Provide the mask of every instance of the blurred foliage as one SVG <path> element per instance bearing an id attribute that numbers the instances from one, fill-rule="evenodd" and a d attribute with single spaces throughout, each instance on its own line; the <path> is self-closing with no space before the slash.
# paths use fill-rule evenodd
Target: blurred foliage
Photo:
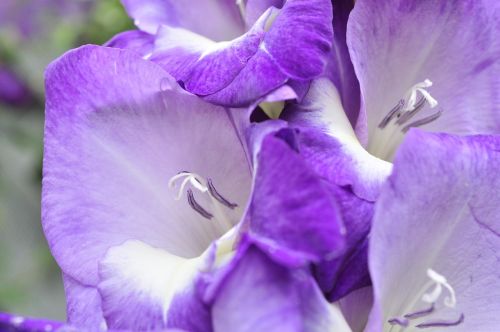
<path id="1" fill-rule="evenodd" d="M 21 107 L 8 106 L 0 102 L 0 310 L 26 315 L 65 319 L 64 293 L 59 269 L 50 254 L 41 228 L 40 211 L 41 172 L 43 143 L 43 116 L 44 90 L 43 73 L 48 63 L 70 49 L 85 44 L 101 44 L 110 39 L 115 33 L 135 28 L 118 0 L 43 0 L 0 0 L 0 63 L 9 67 L 28 87 L 35 99 Z M 46 7 L 32 7 L 43 3 Z M 32 20 L 27 27 L 27 20 Z"/>

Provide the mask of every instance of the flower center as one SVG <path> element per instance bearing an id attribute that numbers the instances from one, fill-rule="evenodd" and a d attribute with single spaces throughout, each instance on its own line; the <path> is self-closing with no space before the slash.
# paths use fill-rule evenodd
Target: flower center
<path id="1" fill-rule="evenodd" d="M 432 86 L 433 83 L 428 79 L 424 81 L 416 84 L 410 88 L 406 94 L 385 116 L 378 125 L 369 141 L 368 150 L 370 153 L 382 159 L 389 161 L 391 160 L 397 147 L 403 139 L 405 134 L 410 128 L 423 126 L 434 121 L 439 118 L 442 112 L 441 110 L 425 116 L 415 119 L 415 116 L 420 113 L 427 103 L 430 108 L 434 108 L 439 104 L 430 94 L 426 89 Z"/>
<path id="2" fill-rule="evenodd" d="M 400 331 L 408 331 L 407 329 L 415 330 L 412 328 L 421 329 L 436 327 L 450 327 L 460 325 L 464 320 L 464 315 L 462 312 L 456 320 L 448 320 L 430 319 L 420 323 L 413 323 L 417 320 L 437 313 L 446 308 L 455 308 L 457 302 L 455 292 L 453 288 L 448 282 L 446 278 L 432 269 L 427 269 L 427 275 L 430 280 L 425 284 L 423 288 L 426 292 L 421 296 L 420 301 L 431 304 L 425 308 L 417 310 L 412 312 L 406 313 L 403 316 L 391 318 L 386 322 L 389 323 L 389 332 Z M 447 292 L 447 296 L 444 296 L 441 307 L 438 301 L 442 297 L 443 291 Z M 413 307 L 412 303 L 409 307 Z"/>
<path id="3" fill-rule="evenodd" d="M 233 209 L 237 207 L 237 204 L 231 202 L 218 192 L 210 178 L 205 178 L 195 173 L 185 171 L 181 171 L 170 179 L 168 183 L 169 187 L 172 188 L 178 187 L 178 191 L 175 200 L 180 200 L 182 197 L 184 192 L 186 192 L 187 201 L 189 205 L 193 210 L 206 219 L 214 221 L 218 225 L 222 232 L 225 232 L 234 226 L 233 225 L 223 209 L 224 208 Z M 209 198 L 209 207 L 207 208 L 202 206 L 196 199 L 193 189 L 205 195 Z"/>

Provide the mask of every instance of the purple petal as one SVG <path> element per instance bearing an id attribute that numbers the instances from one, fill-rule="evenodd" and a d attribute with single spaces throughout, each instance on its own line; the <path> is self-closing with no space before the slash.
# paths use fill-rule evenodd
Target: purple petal
<path id="1" fill-rule="evenodd" d="M 104 46 L 113 47 L 123 49 L 134 50 L 142 56 L 147 56 L 153 51 L 154 43 L 155 36 L 138 30 L 131 30 L 129 31 L 121 32 L 104 44 Z"/>
<path id="2" fill-rule="evenodd" d="M 97 330 L 107 326 L 103 317 L 101 299 L 97 289 L 95 287 L 85 286 L 68 276 L 63 274 L 64 287 L 65 291 L 67 306 L 66 311 L 68 323 L 72 325 Z"/>
<path id="3" fill-rule="evenodd" d="M 365 116 L 361 115 L 362 121 L 367 119 L 369 133 L 370 151 L 376 151 L 376 147 L 385 144 L 377 127 L 382 120 L 414 84 L 428 79 L 434 83 L 428 91 L 439 103 L 437 109 L 442 111 L 442 115 L 436 120 L 422 127 L 426 130 L 459 134 L 500 133 L 500 77 L 498 73 L 500 69 L 498 36 L 500 29 L 498 22 L 499 2 L 486 0 L 453 2 L 406 0 L 383 2 L 367 0 L 359 0 L 349 18 L 347 39 L 351 56 L 360 83 Z M 436 112 L 425 106 L 417 117 L 423 118 Z"/>
<path id="4" fill-rule="evenodd" d="M 5 313 L 0 312 L 0 330 L 7 332 L 38 332 L 43 331 L 45 332 L 56 331 L 63 326 L 63 323 L 49 320 L 41 319 L 29 318 L 11 314 Z"/>
<path id="5" fill-rule="evenodd" d="M 110 328 L 123 329 L 152 330 L 166 328 L 172 302 L 178 293 L 182 293 L 191 288 L 199 266 L 198 260 L 190 260 L 170 254 L 162 249 L 153 248 L 139 241 L 128 241 L 123 244 L 109 249 L 99 265 L 100 282 L 98 286 L 102 299 L 102 305 L 107 324 Z"/>
<path id="6" fill-rule="evenodd" d="M 186 3 L 173 0 L 121 0 L 130 17 L 134 19 L 137 26 L 142 30 L 151 34 L 155 34 L 160 25 L 166 25 L 188 29 L 217 41 L 229 40 L 242 34 L 244 29 L 244 23 L 237 5 L 234 0 L 191 0 L 188 6 Z"/>
<path id="7" fill-rule="evenodd" d="M 360 105 L 360 98 L 359 83 L 356 77 L 347 46 L 346 38 L 347 24 L 349 15 L 354 6 L 354 0 L 341 0 L 332 2 L 333 8 L 333 19 L 334 41 L 326 73 L 337 88 L 347 116 L 352 126 L 356 124 L 359 113 Z"/>
<path id="8" fill-rule="evenodd" d="M 169 188 L 168 179 L 182 171 L 191 171 L 211 179 L 218 191 L 239 206 L 233 210 L 225 209 L 226 218 L 232 226 L 238 222 L 246 203 L 250 187 L 250 173 L 245 154 L 226 111 L 203 102 L 181 91 L 167 89 L 172 80 L 160 67 L 129 52 L 110 48 L 87 46 L 68 53 L 50 66 L 47 72 L 47 96 L 43 196 L 43 226 L 53 254 L 65 273 L 82 284 L 93 286 L 98 284 L 97 264 L 109 248 L 122 244 L 128 240 L 138 240 L 148 245 L 182 257 L 195 257 L 204 251 L 210 243 L 226 231 L 217 217 L 209 221 L 192 208 L 185 196 L 176 202 L 177 189 Z M 212 201 L 202 193 L 195 193 L 198 203 L 212 211 Z"/>
<path id="9" fill-rule="evenodd" d="M 339 304 L 341 311 L 352 330 L 352 332 L 363 332 L 366 325 L 373 302 L 373 291 L 371 287 L 366 287 L 355 291 L 351 293 L 339 301 Z"/>
<path id="10" fill-rule="evenodd" d="M 271 260 L 253 245 L 241 250 L 228 268 L 227 275 L 220 284 L 214 298 L 212 309 L 214 331 L 230 331 L 239 332 L 262 331 L 289 331 L 293 332 L 310 331 L 350 331 L 338 309 L 327 303 L 313 280 L 304 269 L 290 269 Z"/>
<path id="11" fill-rule="evenodd" d="M 247 0 L 245 8 L 245 21 L 248 28 L 252 26 L 261 16 L 265 11 L 271 7 L 280 8 L 283 6 L 284 0 Z"/>
<path id="12" fill-rule="evenodd" d="M 306 160 L 310 160 L 310 166 L 332 183 L 337 185 L 349 187 L 359 198 L 370 201 L 375 201 L 378 196 L 381 187 L 391 170 L 391 164 L 369 154 L 360 144 L 347 118 L 341 103 L 340 97 L 336 89 L 328 79 L 319 79 L 312 82 L 308 93 L 301 103 L 287 109 L 281 117 L 286 120 L 293 126 L 301 128 L 302 136 L 302 153 Z"/>
<path id="13" fill-rule="evenodd" d="M 300 0 L 290 0 L 281 10 L 270 8 L 264 12 L 247 33 L 228 42 L 214 43 L 192 32 L 172 27 L 162 27 L 159 31 L 156 49 L 151 59 L 159 64 L 179 81 L 190 92 L 198 95 L 212 103 L 233 107 L 245 107 L 282 86 L 289 80 L 296 80 L 298 86 L 322 73 L 331 47 L 332 39 L 331 17 L 323 14 L 331 12 L 330 1 L 319 0 L 306 4 Z"/>
<path id="14" fill-rule="evenodd" d="M 297 144 L 296 132 L 291 129 L 283 129 L 273 134 L 269 135 L 264 139 L 256 157 L 256 166 L 251 203 L 248 213 L 251 234 L 256 234 L 260 237 L 265 237 L 280 246 L 306 254 L 316 260 L 337 255 L 343 248 L 345 231 L 334 198 L 323 180 L 314 173 L 302 159 L 299 153 L 300 148 Z"/>
<path id="15" fill-rule="evenodd" d="M 302 79 L 311 79 L 321 74 L 324 70 L 329 52 L 331 48 L 333 37 L 331 1 L 321 0 L 288 0 L 276 18 L 265 38 L 263 47 L 272 57 L 286 74 L 293 78 Z"/>
<path id="16" fill-rule="evenodd" d="M 409 323 L 413 325 L 437 322 L 452 324 L 464 315 L 464 321 L 453 327 L 452 331 L 494 331 L 500 324 L 500 318 L 497 314 L 500 309 L 500 264 L 498 253 L 500 246 L 499 209 L 500 181 L 498 171 L 500 164 L 500 138 L 496 136 L 475 136 L 463 137 L 444 134 L 430 134 L 417 130 L 411 130 L 399 151 L 394 162 L 394 170 L 377 202 L 370 242 L 370 270 L 374 286 L 375 305 L 371 314 L 368 331 L 380 331 L 383 325 L 389 328 L 388 320 L 428 308 L 430 304 L 422 301 L 422 294 L 430 291 L 434 285 L 426 274 L 431 269 L 446 278 L 448 284 L 454 291 L 456 301 L 447 300 L 456 306 L 444 307 L 443 302 L 450 293 L 443 287 L 445 294 L 431 301 L 436 302 L 436 308 L 432 314 Z"/>

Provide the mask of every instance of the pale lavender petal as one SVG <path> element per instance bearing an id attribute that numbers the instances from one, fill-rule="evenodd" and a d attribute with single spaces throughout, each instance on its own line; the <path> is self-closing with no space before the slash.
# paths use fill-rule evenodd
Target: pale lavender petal
<path id="1" fill-rule="evenodd" d="M 280 8 L 283 6 L 284 0 L 247 0 L 244 11 L 246 25 L 248 28 L 252 26 L 267 9 L 271 7 Z"/>
<path id="2" fill-rule="evenodd" d="M 424 130 L 461 134 L 484 134 L 500 132 L 500 57 L 500 42 L 498 36 L 500 32 L 500 2 L 491 0 L 439 1 L 402 0 L 384 1 L 358 0 L 349 18 L 347 40 L 354 67 L 361 86 L 362 100 L 368 123 L 370 148 L 375 150 L 377 145 L 385 144 L 377 127 L 382 120 L 414 84 L 429 79 L 434 84 L 427 90 L 439 103 L 436 109 L 424 108 L 415 119 L 424 118 L 440 109 L 443 114 L 436 120 L 423 126 Z"/>
<path id="3" fill-rule="evenodd" d="M 389 328 L 388 320 L 402 317 L 429 307 L 422 299 L 423 294 L 429 292 L 434 286 L 427 274 L 430 269 L 446 278 L 448 284 L 454 291 L 456 301 L 448 300 L 453 306 L 447 307 L 442 303 L 451 295 L 446 288 L 440 298 L 434 299 L 435 309 L 426 316 L 410 320 L 411 326 L 436 322 L 452 324 L 458 322 L 450 331 L 493 331 L 500 326 L 500 301 L 500 262 L 498 254 L 500 246 L 500 230 L 498 222 L 500 215 L 500 178 L 497 173 L 500 166 L 500 138 L 496 136 L 474 136 L 462 137 L 444 134 L 431 134 L 412 129 L 399 150 L 394 163 L 394 170 L 377 202 L 370 242 L 370 271 L 373 281 L 375 305 L 370 317 L 368 331 L 381 331 L 383 326 Z"/>
<path id="4" fill-rule="evenodd" d="M 103 329 L 106 325 L 103 316 L 100 295 L 95 287 L 83 285 L 69 276 L 63 274 L 63 279 L 67 305 L 66 310 L 67 320 L 71 325 L 83 327 L 96 330 Z"/>
<path id="5" fill-rule="evenodd" d="M 94 286 L 98 284 L 97 265 L 109 248 L 133 239 L 182 257 L 195 257 L 205 250 L 209 244 L 227 230 L 217 220 L 209 221 L 189 205 L 185 194 L 178 202 L 174 199 L 179 188 L 170 188 L 168 184 L 170 178 L 182 171 L 194 172 L 212 180 L 219 193 L 239 206 L 225 211 L 230 224 L 238 222 L 246 203 L 250 186 L 250 170 L 244 151 L 226 110 L 205 103 L 182 91 L 168 89 L 176 83 L 157 65 L 142 59 L 136 54 L 117 49 L 93 46 L 87 46 L 68 53 L 49 67 L 47 74 L 47 97 L 42 216 L 44 229 L 53 254 L 65 273 L 85 285 Z M 212 202 L 201 193 L 196 195 L 199 204 L 208 208 Z"/>
<path id="6" fill-rule="evenodd" d="M 300 332 L 304 331 L 313 332 L 317 331 L 326 332 L 332 331 L 345 332 L 350 331 L 344 319 L 337 308 L 329 304 L 323 297 L 316 284 L 306 270 L 300 268 L 292 269 L 272 261 L 255 246 L 251 245 L 247 248 L 242 248 L 227 270 L 225 277 L 214 294 L 212 309 L 214 332 L 230 331 L 239 332 L 264 331 L 276 332 L 281 331 Z"/>
<path id="7" fill-rule="evenodd" d="M 371 287 L 366 287 L 354 291 L 339 301 L 339 304 L 341 311 L 352 330 L 352 332 L 363 332 L 367 322 L 373 303 L 373 291 Z"/>
<path id="8" fill-rule="evenodd" d="M 160 25 L 166 25 L 188 29 L 217 41 L 229 40 L 238 36 L 244 32 L 244 23 L 235 0 L 191 0 L 188 5 L 185 2 L 173 0 L 122 0 L 123 5 L 130 16 L 135 20 L 135 24 L 142 30 L 151 34 L 155 34 Z"/>
<path id="9" fill-rule="evenodd" d="M 99 264 L 100 282 L 98 286 L 102 299 L 102 308 L 109 328 L 120 329 L 153 330 L 166 328 L 170 314 L 170 310 L 173 305 L 188 305 L 190 300 L 172 304 L 177 295 L 188 292 L 193 286 L 195 278 L 201 268 L 200 259 L 187 259 L 170 254 L 164 250 L 151 247 L 139 241 L 130 240 L 121 245 L 110 248 Z M 183 323 L 187 319 L 192 321 L 193 317 L 181 317 L 185 320 L 171 320 L 170 325 Z M 204 320 L 205 331 L 209 330 L 210 321 Z"/>
<path id="10" fill-rule="evenodd" d="M 105 43 L 104 46 L 113 47 L 123 49 L 134 50 L 142 56 L 148 55 L 152 53 L 154 45 L 155 36 L 144 32 L 139 30 L 131 30 L 129 31 L 121 32 Z"/>

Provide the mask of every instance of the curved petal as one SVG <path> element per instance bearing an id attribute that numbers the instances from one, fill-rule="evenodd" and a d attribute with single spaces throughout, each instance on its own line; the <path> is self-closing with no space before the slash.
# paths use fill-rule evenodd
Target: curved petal
<path id="1" fill-rule="evenodd" d="M 298 268 L 294 269 L 278 264 L 270 259 L 256 247 L 252 245 L 245 247 L 244 243 L 236 258 L 227 269 L 226 275 L 214 296 L 212 309 L 214 332 L 225 331 L 244 332 L 257 331 L 324 332 L 329 331 L 346 332 L 351 331 L 339 310 L 326 302 L 314 281 L 306 271 Z"/>
<path id="2" fill-rule="evenodd" d="M 42 217 L 44 230 L 53 254 L 65 273 L 85 285 L 96 286 L 98 282 L 97 265 L 108 249 L 133 239 L 182 257 L 194 257 L 204 251 L 212 241 L 238 222 L 246 203 L 250 188 L 250 172 L 244 151 L 226 110 L 204 103 L 195 97 L 177 89 L 169 76 L 158 65 L 142 59 L 132 52 L 96 46 L 86 46 L 70 52 L 49 66 L 46 80 L 47 94 Z M 206 193 L 195 191 L 192 198 L 183 196 L 176 200 L 178 188 L 169 188 L 169 179 L 183 171 L 193 172 L 206 179 L 210 178 L 218 193 L 237 205 L 230 208 L 217 203 Z M 214 215 L 210 220 L 203 216 L 200 207 Z"/>
<path id="3" fill-rule="evenodd" d="M 249 232 L 272 241 L 279 247 L 284 247 L 291 251 L 296 251 L 318 261 L 324 258 L 331 258 L 337 255 L 343 250 L 345 230 L 335 200 L 326 183 L 311 170 L 301 157 L 296 132 L 292 129 L 282 129 L 264 138 L 256 157 L 255 173 L 251 201 L 247 215 L 249 219 Z"/>
<path id="4" fill-rule="evenodd" d="M 392 165 L 385 161 L 371 155 L 361 146 L 346 116 L 337 90 L 330 80 L 322 78 L 313 81 L 307 95 L 301 103 L 286 109 L 281 118 L 288 121 L 291 125 L 301 129 L 301 137 L 302 153 L 316 171 L 336 185 L 350 187 L 359 198 L 370 201 L 375 201 L 385 180 L 390 173 Z"/>
<path id="5" fill-rule="evenodd" d="M 439 104 L 438 109 L 443 112 L 438 119 L 423 126 L 426 130 L 459 134 L 500 133 L 500 74 L 500 43 L 497 36 L 500 32 L 500 7 L 498 2 L 489 0 L 442 1 L 397 0 L 378 2 L 367 0 L 358 0 L 349 18 L 347 40 L 354 67 L 361 86 L 362 97 L 368 123 L 370 145 L 384 144 L 381 130 L 376 127 L 412 86 L 427 79 L 434 83 L 429 91 Z M 436 112 L 425 106 L 414 119 L 424 118 Z"/>
<path id="6" fill-rule="evenodd" d="M 173 300 L 177 294 L 185 292 L 192 287 L 194 278 L 201 267 L 200 259 L 185 259 L 171 254 L 161 249 L 154 248 L 140 241 L 130 240 L 121 245 L 110 248 L 99 264 L 100 282 L 98 286 L 102 299 L 103 312 L 109 327 L 115 329 L 153 330 L 166 328 Z M 210 321 L 208 321 L 204 331 L 210 330 Z"/>
<path id="7" fill-rule="evenodd" d="M 150 55 L 153 50 L 154 44 L 155 36 L 144 32 L 139 30 L 128 30 L 130 31 L 125 31 L 118 34 L 104 44 L 104 46 L 113 47 L 123 49 L 134 50 L 142 56 L 146 56 Z"/>
<path id="8" fill-rule="evenodd" d="M 271 7 L 280 8 L 283 6 L 284 0 L 247 0 L 244 8 L 245 20 L 247 28 L 251 27 L 267 9 Z"/>
<path id="9" fill-rule="evenodd" d="M 67 306 L 66 311 L 67 319 L 68 323 L 74 326 L 84 327 L 89 329 L 98 330 L 105 330 L 107 326 L 103 316 L 101 301 L 97 288 L 83 285 L 69 276 L 63 274 L 63 279 Z"/>
<path id="10" fill-rule="evenodd" d="M 496 136 L 477 136 L 461 137 L 443 134 L 429 134 L 422 131 L 411 130 L 396 156 L 394 170 L 377 203 L 370 241 L 370 271 L 373 281 L 375 304 L 370 318 L 368 331 L 381 331 L 383 326 L 390 327 L 388 320 L 423 310 L 430 305 L 423 301 L 423 294 L 430 291 L 435 283 L 430 277 L 434 274 L 434 280 L 445 278 L 449 287 L 454 291 L 454 300 L 449 298 L 452 294 L 448 289 L 436 299 L 431 299 L 436 304 L 430 309 L 431 313 L 409 321 L 407 331 L 417 331 L 416 325 L 431 327 L 433 323 L 454 324 L 453 331 L 492 331 L 500 327 L 500 318 L 497 314 L 500 309 L 500 262 L 498 253 L 500 246 L 500 230 L 498 222 L 500 215 L 500 178 L 497 173 L 500 166 L 500 138 Z"/>
<path id="11" fill-rule="evenodd" d="M 332 49 L 326 72 L 327 77 L 332 81 L 337 88 L 348 119 L 354 128 L 358 118 L 360 109 L 360 96 L 359 83 L 356 77 L 349 53 L 346 40 L 347 24 L 349 15 L 354 6 L 354 0 L 341 0 L 337 1 L 332 1 L 333 11 L 333 22 L 334 40 Z"/>
<path id="12" fill-rule="evenodd" d="M 134 19 L 135 24 L 142 30 L 151 34 L 155 34 L 160 25 L 168 25 L 188 29 L 217 41 L 229 40 L 240 35 L 244 32 L 244 23 L 236 1 L 232 0 L 192 0 L 188 4 L 174 0 L 121 0 L 130 17 Z"/>
<path id="13" fill-rule="evenodd" d="M 289 0 L 280 11 L 273 7 L 264 12 L 247 33 L 228 42 L 215 43 L 188 30 L 162 26 L 159 31 L 157 45 L 151 60 L 158 63 L 171 74 L 190 92 L 196 94 L 213 103 L 233 107 L 242 107 L 247 106 L 285 84 L 289 80 L 296 80 L 298 85 L 323 73 L 332 44 L 331 10 L 331 1 L 319 0 L 313 2 L 300 0 Z"/>

